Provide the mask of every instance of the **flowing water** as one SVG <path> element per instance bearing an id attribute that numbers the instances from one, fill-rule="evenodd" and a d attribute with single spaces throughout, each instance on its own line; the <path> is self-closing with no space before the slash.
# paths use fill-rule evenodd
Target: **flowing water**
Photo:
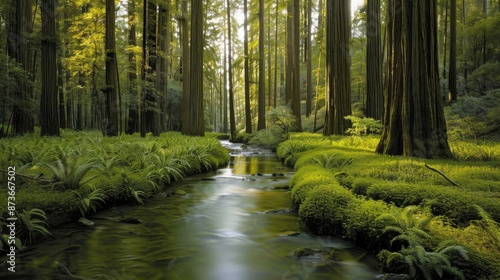
<path id="1" fill-rule="evenodd" d="M 290 192 L 286 189 L 293 170 L 284 167 L 270 151 L 224 142 L 232 154 L 230 165 L 215 172 L 190 177 L 173 184 L 170 190 L 181 190 L 180 194 L 169 196 L 162 193 L 147 201 L 144 205 L 114 207 L 89 217 L 95 224 L 93 230 L 73 223 L 53 230 L 54 239 L 43 242 L 17 254 L 16 273 L 7 272 L 5 262 L 0 273 L 0 279 L 126 279 L 235 280 L 327 279 L 376 279 L 378 275 L 374 256 L 344 240 L 332 237 L 320 237 L 301 231 L 296 213 L 289 210 L 291 206 Z M 293 251 L 303 247 L 327 249 L 335 253 L 335 261 L 327 260 L 324 254 L 316 254 L 295 258 Z M 141 223 L 126 223 L 119 220 L 125 218 L 137 218 Z"/>

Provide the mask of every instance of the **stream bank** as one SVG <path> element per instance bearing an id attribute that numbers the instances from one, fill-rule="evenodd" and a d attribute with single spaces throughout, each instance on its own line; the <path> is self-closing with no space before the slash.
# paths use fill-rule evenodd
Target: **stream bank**
<path id="1" fill-rule="evenodd" d="M 258 149 L 237 144 L 223 143 L 230 150 L 231 158 L 229 165 L 216 171 L 192 176 L 172 184 L 171 190 L 177 195 L 162 192 L 138 206 L 120 206 L 105 210 L 88 218 L 96 224 L 92 229 L 76 224 L 69 224 L 53 230 L 54 239 L 30 247 L 27 251 L 19 252 L 17 271 L 14 278 L 9 274 L 9 279 L 206 279 L 212 280 L 257 279 L 375 279 L 377 275 L 377 262 L 373 255 L 340 238 L 316 236 L 303 231 L 299 227 L 296 213 L 290 210 L 292 204 L 287 186 L 293 173 L 292 169 L 284 167 L 270 150 Z M 6 269 L 2 269 L 0 277 L 4 277 Z"/>

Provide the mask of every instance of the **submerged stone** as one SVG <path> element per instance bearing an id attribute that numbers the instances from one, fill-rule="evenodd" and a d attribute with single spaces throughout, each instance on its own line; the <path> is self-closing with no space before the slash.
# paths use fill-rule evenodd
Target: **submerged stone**
<path id="1" fill-rule="evenodd" d="M 290 208 L 284 208 L 282 209 L 273 209 L 264 211 L 264 214 L 278 214 L 285 213 L 289 213 L 293 210 Z"/>
<path id="2" fill-rule="evenodd" d="M 174 192 L 178 195 L 187 195 L 186 191 L 179 189 Z"/>
<path id="3" fill-rule="evenodd" d="M 81 217 L 78 221 L 78 223 L 84 226 L 90 227 L 94 227 L 95 225 L 95 223 L 83 217 Z"/>

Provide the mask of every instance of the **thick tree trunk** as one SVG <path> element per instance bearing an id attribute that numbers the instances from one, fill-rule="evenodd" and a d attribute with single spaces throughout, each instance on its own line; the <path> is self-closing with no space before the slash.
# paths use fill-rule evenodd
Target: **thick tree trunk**
<path id="1" fill-rule="evenodd" d="M 250 104 L 250 81 L 249 68 L 248 37 L 248 0 L 244 0 L 244 46 L 244 79 L 245 101 L 245 111 L 246 133 L 252 133 L 251 107 Z"/>
<path id="2" fill-rule="evenodd" d="M 307 74 L 306 81 L 306 110 L 305 114 L 307 118 L 311 114 L 312 108 L 312 88 L 313 90 L 312 81 L 312 43 L 311 39 L 312 25 L 312 0 L 307 0 L 307 21 L 306 48 L 305 52 L 306 54 L 306 76 Z"/>
<path id="3" fill-rule="evenodd" d="M 188 120 L 190 117 L 189 112 L 190 100 L 190 96 L 189 92 L 190 88 L 190 59 L 189 42 L 188 25 L 187 0 L 182 0 L 181 7 L 180 27 L 181 33 L 182 55 L 182 59 L 181 63 L 183 87 L 183 91 L 182 122 L 182 134 L 189 134 L 189 125 Z"/>
<path id="4" fill-rule="evenodd" d="M 57 70 L 56 47 L 56 26 L 55 22 L 56 4 L 55 0 L 42 0 L 41 3 L 42 27 L 42 44 L 41 67 L 42 87 L 40 109 L 40 116 L 41 136 L 60 136 L 59 125 L 58 103 L 57 88 Z"/>
<path id="5" fill-rule="evenodd" d="M 265 112 L 265 80 L 265 73 L 264 71 L 265 67 L 264 36 L 264 0 L 259 0 L 259 72 L 258 101 L 258 130 L 266 129 Z"/>
<path id="6" fill-rule="evenodd" d="M 292 9 L 293 13 L 292 32 L 292 50 L 293 54 L 291 64 L 291 107 L 293 114 L 295 118 L 295 124 L 294 131 L 302 131 L 301 118 L 301 99 L 300 76 L 300 54 L 299 56 L 300 48 L 300 0 L 294 0 Z"/>
<path id="7" fill-rule="evenodd" d="M 115 32 L 115 4 L 114 0 L 106 0 L 106 27 L 105 48 L 106 58 L 105 62 L 106 70 L 106 84 L 105 91 L 106 95 L 105 110 L 105 120 L 103 130 L 103 134 L 107 136 L 116 136 L 118 133 L 118 116 L 117 93 L 117 81 L 118 77 L 117 66 L 117 61 L 115 43 L 116 45 Z"/>
<path id="8" fill-rule="evenodd" d="M 381 140 L 376 150 L 377 153 L 392 155 L 399 155 L 429 158 L 452 156 L 447 141 L 446 124 L 444 119 L 443 104 L 439 89 L 439 80 L 437 36 L 436 0 L 415 1 L 405 0 L 390 0 L 389 5 L 389 54 L 386 96 L 386 123 Z"/>
<path id="9" fill-rule="evenodd" d="M 275 35 L 274 56 L 274 90 L 273 103 L 273 107 L 276 108 L 277 104 L 278 80 L 278 62 L 279 58 L 278 51 L 278 42 L 279 44 L 278 34 L 279 12 L 279 0 L 276 0 L 275 19 Z"/>
<path id="10" fill-rule="evenodd" d="M 230 130 L 230 136 L 232 140 L 235 140 L 236 134 L 236 127 L 234 101 L 233 85 L 232 66 L 232 48 L 231 15 L 230 2 L 231 1 L 227 0 L 226 4 L 227 12 L 228 46 L 228 70 L 229 98 Z"/>
<path id="11" fill-rule="evenodd" d="M 286 59 L 285 66 L 286 64 L 285 77 L 285 104 L 291 107 L 292 93 L 292 71 L 291 71 L 293 63 L 294 54 L 293 45 L 293 1 L 291 0 L 287 2 L 286 25 Z"/>
<path id="12" fill-rule="evenodd" d="M 159 95 L 157 101 L 159 109 L 157 116 L 158 127 L 159 131 L 166 131 L 165 123 L 166 124 L 165 114 L 166 115 L 168 88 L 168 62 L 169 30 L 168 25 L 170 0 L 165 3 L 159 5 L 158 22 L 158 40 L 157 65 L 156 86 Z"/>
<path id="13" fill-rule="evenodd" d="M 32 33 L 32 0 L 16 1 L 12 2 L 14 7 L 8 21 L 7 51 L 8 55 L 17 61 L 28 76 L 32 70 L 32 52 L 28 46 L 28 41 Z M 12 121 L 13 123 L 13 130 L 15 134 L 22 134 L 34 131 L 33 109 L 28 105 L 33 102 L 33 89 L 30 83 L 30 77 L 25 79 L 17 81 L 18 85 L 12 97 L 14 101 Z"/>
<path id="14" fill-rule="evenodd" d="M 203 0 L 191 0 L 191 29 L 190 66 L 189 99 L 189 107 L 182 109 L 187 110 L 189 118 L 183 121 L 189 126 L 185 134 L 189 135 L 200 136 L 204 136 L 204 122 L 203 99 L 203 25 L 204 19 L 203 4 Z"/>
<path id="15" fill-rule="evenodd" d="M 449 91 L 448 102 L 452 103 L 457 100 L 457 84 L 456 61 L 456 44 L 457 40 L 456 25 L 456 0 L 450 0 L 450 40 L 449 47 L 450 45 L 449 70 Z"/>
<path id="16" fill-rule="evenodd" d="M 381 22 L 380 15 L 380 0 L 368 0 L 367 19 L 367 25 L 366 29 L 367 43 L 366 69 L 367 75 L 367 93 L 366 116 L 378 120 L 382 120 L 383 112 L 383 95 L 382 72 L 381 34 L 380 27 Z"/>
<path id="17" fill-rule="evenodd" d="M 127 133 L 132 134 L 139 131 L 139 103 L 137 74 L 136 59 L 135 52 L 131 49 L 128 54 L 128 70 L 129 96 L 130 94 L 129 103 L 129 113 L 127 127 Z M 136 31 L 135 1 L 135 0 L 128 0 L 128 44 L 130 48 L 137 46 Z"/>
<path id="18" fill-rule="evenodd" d="M 349 50 L 350 32 L 350 0 L 342 1 L 327 0 L 327 33 L 326 44 L 327 48 L 326 53 L 326 113 L 324 131 L 324 135 L 343 135 L 350 126 L 350 122 L 343 117 L 351 115 L 351 82 Z"/>

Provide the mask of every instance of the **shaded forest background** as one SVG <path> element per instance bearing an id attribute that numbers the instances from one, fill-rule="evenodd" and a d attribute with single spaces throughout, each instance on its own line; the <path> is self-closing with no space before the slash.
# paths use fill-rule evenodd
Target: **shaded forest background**
<path id="1" fill-rule="evenodd" d="M 289 129 L 297 131 L 322 131 L 326 134 L 343 134 L 354 122 L 342 119 L 349 115 L 359 118 L 367 117 L 383 121 L 383 94 L 387 87 L 388 59 L 391 37 L 387 29 L 390 7 L 388 1 L 368 1 L 351 15 L 349 0 L 338 7 L 328 0 L 190 1 L 180 0 L 108 1 L 1 0 L 0 39 L 5 51 L 0 54 L 0 136 L 24 134 L 40 126 L 42 135 L 58 135 L 59 127 L 78 130 L 99 129 L 107 136 L 125 133 L 158 134 L 165 131 L 182 131 L 186 134 L 201 135 L 206 131 L 229 132 L 234 139 L 240 133 L 250 133 L 284 123 L 290 118 Z M 500 79 L 500 0 L 437 0 L 437 47 L 439 59 L 439 93 L 445 104 L 453 104 L 446 112 L 449 129 L 456 133 L 476 137 L 498 131 L 500 120 L 498 111 Z M 331 92 L 342 92 L 345 107 L 335 110 L 343 123 L 329 129 L 332 95 L 329 100 L 328 86 L 333 86 Z M 329 57 L 337 55 L 332 61 L 344 60 L 337 72 L 350 74 L 334 80 L 328 79 Z M 338 43 L 334 47 L 327 47 L 329 39 Z M 342 26 L 341 31 L 327 26 Z"/>

